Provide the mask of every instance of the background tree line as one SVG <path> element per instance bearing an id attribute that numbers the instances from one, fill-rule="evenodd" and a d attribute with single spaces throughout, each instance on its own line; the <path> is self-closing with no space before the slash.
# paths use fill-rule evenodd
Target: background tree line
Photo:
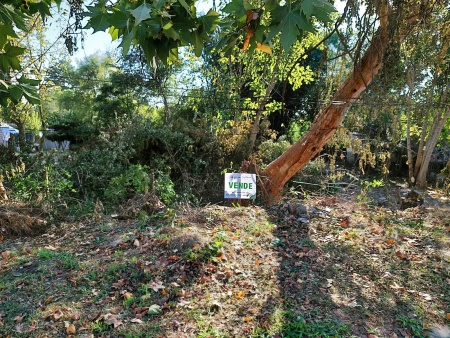
<path id="1" fill-rule="evenodd" d="M 27 2 L 8 1 L 0 5 L 0 22 L 4 28 L 0 34 L 1 58 L 0 94 L 2 99 L 1 120 L 18 126 L 20 150 L 2 148 L 1 161 L 2 179 L 12 197 L 55 206 L 58 199 L 62 208 L 92 208 L 98 202 L 108 205 L 122 203 L 135 194 L 152 190 L 169 203 L 182 199 L 197 200 L 219 200 L 222 193 L 221 171 L 238 170 L 243 160 L 253 160 L 264 179 L 261 190 L 269 201 L 276 201 L 293 175 L 304 175 L 303 182 L 313 178 L 325 168 L 333 173 L 348 149 L 357 155 L 356 162 L 347 168 L 353 173 L 401 174 L 408 177 L 408 183 L 426 187 L 431 162 L 441 162 L 433 171 L 434 175 L 442 170 L 448 160 L 448 89 L 449 6 L 444 2 L 348 2 L 341 12 L 334 12 L 331 4 L 323 1 L 275 2 L 243 2 L 238 0 L 221 4 L 204 14 L 197 14 L 196 3 L 186 1 L 149 4 L 140 1 L 99 2 L 85 9 L 83 1 L 71 1 L 67 10 L 68 24 L 61 34 L 60 45 L 46 41 L 45 23 L 50 15 L 57 16 L 61 1 Z M 88 25 L 96 30 L 109 30 L 112 36 L 122 40 L 118 53 L 91 56 L 73 65 L 68 56 L 76 47 L 83 14 L 89 19 Z M 48 140 L 71 142 L 71 152 L 44 152 L 42 141 L 36 154 L 25 140 L 26 130 L 43 133 Z M 304 167 L 313 158 L 319 159 Z"/>

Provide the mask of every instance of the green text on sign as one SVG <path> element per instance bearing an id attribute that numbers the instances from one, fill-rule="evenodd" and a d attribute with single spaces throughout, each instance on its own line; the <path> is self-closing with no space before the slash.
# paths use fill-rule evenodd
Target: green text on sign
<path id="1" fill-rule="evenodd" d="M 248 199 L 256 197 L 256 174 L 238 173 L 226 173 L 225 176 L 225 183 L 224 196 L 225 198 L 242 199 Z"/>

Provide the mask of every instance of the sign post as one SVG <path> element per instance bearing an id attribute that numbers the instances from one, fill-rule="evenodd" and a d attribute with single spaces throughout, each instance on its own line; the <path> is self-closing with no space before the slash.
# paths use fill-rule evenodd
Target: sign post
<path id="1" fill-rule="evenodd" d="M 256 199 L 256 174 L 240 173 L 225 173 L 225 179 L 224 198 L 229 199 Z"/>

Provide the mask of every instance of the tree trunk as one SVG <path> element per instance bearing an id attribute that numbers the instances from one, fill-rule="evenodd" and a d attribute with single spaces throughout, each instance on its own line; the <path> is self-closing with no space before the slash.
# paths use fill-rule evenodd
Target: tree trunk
<path id="1" fill-rule="evenodd" d="M 345 113 L 372 81 L 381 68 L 383 56 L 388 46 L 387 17 L 387 12 L 385 7 L 384 12 L 380 17 L 381 24 L 370 45 L 364 54 L 360 62 L 355 65 L 353 71 L 347 78 L 331 99 L 331 103 L 323 110 L 319 114 L 307 133 L 284 153 L 270 164 L 263 173 L 263 194 L 268 204 L 278 202 L 286 182 L 293 176 L 310 160 L 319 152 L 332 136 L 343 120 Z"/>
<path id="2" fill-rule="evenodd" d="M 436 86 L 437 81 L 437 77 L 434 77 L 431 85 L 429 89 L 429 93 L 427 97 L 425 108 L 426 110 L 422 126 L 419 143 L 417 151 L 417 155 L 414 167 L 414 176 L 416 179 L 422 165 L 424 154 L 424 149 L 426 137 L 428 129 L 428 125 L 430 116 L 430 112 L 429 108 L 432 104 L 434 90 Z"/>
<path id="3" fill-rule="evenodd" d="M 428 170 L 429 165 L 433 151 L 437 143 L 445 123 L 450 116 L 450 108 L 447 108 L 444 113 L 438 113 L 434 120 L 433 125 L 431 129 L 430 134 L 427 140 L 422 163 L 417 175 L 416 180 L 416 185 L 421 188 L 427 188 L 427 182 L 426 178 Z"/>
<path id="4" fill-rule="evenodd" d="M 410 186 L 415 183 L 414 170 L 413 158 L 411 140 L 411 112 L 412 106 L 411 108 L 412 97 L 414 90 L 414 82 L 415 76 L 413 67 L 410 64 L 407 71 L 407 79 L 408 83 L 409 91 L 407 99 L 408 100 L 407 111 L 407 125 L 406 134 L 407 148 L 408 170 L 408 185 Z"/>

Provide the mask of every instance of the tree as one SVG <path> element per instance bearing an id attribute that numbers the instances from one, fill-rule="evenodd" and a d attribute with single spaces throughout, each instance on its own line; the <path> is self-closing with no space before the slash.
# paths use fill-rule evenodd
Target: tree
<path id="1" fill-rule="evenodd" d="M 19 103 L 23 98 L 32 104 L 39 104 L 39 97 L 37 91 L 37 87 L 40 81 L 31 77 L 28 77 L 22 66 L 20 59 L 25 52 L 25 48 L 19 45 L 20 36 L 20 32 L 28 34 L 33 26 L 29 23 L 34 20 L 35 16 L 39 15 L 43 22 L 50 13 L 50 9 L 52 2 L 60 6 L 61 0 L 44 0 L 37 2 L 33 1 L 31 2 L 16 0 L 7 0 L 0 2 L 0 104 L 5 106 L 11 101 L 15 104 Z"/>
<path id="2" fill-rule="evenodd" d="M 179 46 L 192 45 L 197 55 L 201 54 L 205 42 L 209 42 L 216 28 L 220 24 L 222 41 L 218 46 L 226 52 L 243 40 L 242 50 L 267 49 L 270 41 L 279 35 L 284 52 L 288 52 L 294 43 L 306 33 L 315 31 L 315 22 L 328 22 L 333 8 L 330 4 L 322 0 L 277 2 L 268 0 L 257 8 L 253 8 L 242 0 L 233 0 L 221 10 L 227 15 L 221 19 L 218 12 L 212 10 L 198 18 L 194 0 L 167 3 L 163 2 L 148 3 L 139 0 L 135 1 L 106 2 L 100 0 L 88 8 L 89 24 L 95 31 L 108 29 L 113 37 L 122 39 L 121 47 L 126 55 L 132 44 L 141 46 L 147 59 L 151 64 L 155 58 L 166 61 L 177 57 Z M 285 184 L 296 172 L 320 151 L 342 121 L 345 113 L 372 81 L 382 67 L 383 57 L 393 43 L 398 42 L 421 22 L 447 5 L 445 1 L 407 1 L 391 3 L 383 1 L 369 1 L 363 4 L 351 2 L 350 18 L 358 15 L 362 4 L 366 6 L 365 18 L 356 22 L 361 33 L 355 47 L 353 70 L 333 96 L 329 104 L 317 117 L 308 132 L 286 152 L 268 166 L 264 172 L 265 179 L 264 190 L 270 202 L 278 199 Z M 268 22 L 263 25 L 261 17 L 269 16 Z M 373 33 L 373 27 L 378 27 L 377 31 Z"/>

